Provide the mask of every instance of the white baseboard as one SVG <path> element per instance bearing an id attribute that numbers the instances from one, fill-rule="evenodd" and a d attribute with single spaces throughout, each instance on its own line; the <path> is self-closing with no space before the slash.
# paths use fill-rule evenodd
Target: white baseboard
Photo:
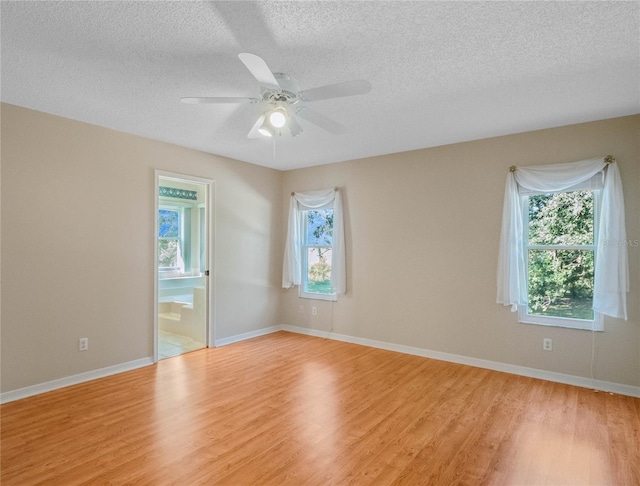
<path id="1" fill-rule="evenodd" d="M 281 326 L 272 326 L 267 328 L 263 328 L 258 330 L 236 335 L 227 338 L 217 339 L 214 342 L 215 346 L 218 347 L 242 341 L 256 337 L 276 332 L 281 330 L 284 328 Z"/>
<path id="2" fill-rule="evenodd" d="M 19 389 L 6 392 L 0 394 L 0 403 L 6 403 L 39 394 L 96 379 L 147 366 L 154 364 L 153 359 L 149 357 L 86 372 Z"/>
<path id="3" fill-rule="evenodd" d="M 640 398 L 640 387 L 554 372 L 459 355 L 441 352 L 369 339 L 287 325 L 277 325 L 216 340 L 214 345 L 218 347 L 273 333 L 282 330 L 290 332 L 340 341 L 434 359 L 540 379 L 555 382 Z M 153 359 L 149 357 L 71 376 L 11 391 L 0 393 L 0 403 L 6 403 L 42 393 L 154 364 Z"/>
<path id="4" fill-rule="evenodd" d="M 413 355 L 498 371 L 555 382 L 640 398 L 640 387 L 599 380 L 593 380 L 589 378 L 509 364 L 476 358 L 396 344 L 322 331 L 286 325 L 281 325 L 281 329 L 286 331 L 356 344 Z"/>
<path id="5" fill-rule="evenodd" d="M 0 393 L 0 404 L 6 403 L 77 384 L 96 379 L 131 370 L 154 364 L 154 360 L 150 357 L 82 373 L 18 389 Z M 215 346 L 217 347 L 226 345 L 282 330 L 282 326 L 274 326 L 233 336 L 226 338 L 215 340 Z"/>

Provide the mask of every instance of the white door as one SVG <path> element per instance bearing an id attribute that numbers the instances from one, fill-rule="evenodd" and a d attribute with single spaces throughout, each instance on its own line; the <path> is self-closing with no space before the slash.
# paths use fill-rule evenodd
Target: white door
<path id="1" fill-rule="evenodd" d="M 154 360 L 169 358 L 210 346 L 214 341 L 212 311 L 213 295 L 212 274 L 209 263 L 212 259 L 212 244 L 213 212 L 212 207 L 214 184 L 212 180 L 192 176 L 156 171 L 155 184 L 155 270 L 154 333 L 155 339 Z"/>

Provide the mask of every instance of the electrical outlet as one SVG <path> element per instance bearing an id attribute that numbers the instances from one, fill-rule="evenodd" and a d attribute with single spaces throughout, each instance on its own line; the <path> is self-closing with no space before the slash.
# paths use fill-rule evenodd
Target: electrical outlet
<path id="1" fill-rule="evenodd" d="M 544 338 L 543 341 L 543 350 L 548 351 L 552 351 L 552 339 L 548 338 Z"/>
<path id="2" fill-rule="evenodd" d="M 317 314 L 317 307 L 312 307 L 311 310 L 311 314 L 314 316 L 318 315 Z"/>
<path id="3" fill-rule="evenodd" d="M 298 307 L 298 311 L 301 315 L 304 311 L 304 309 L 303 305 L 299 305 Z"/>
<path id="4" fill-rule="evenodd" d="M 78 348 L 79 351 L 87 351 L 88 349 L 88 338 L 84 337 L 86 338 L 81 338 L 79 339 Z"/>

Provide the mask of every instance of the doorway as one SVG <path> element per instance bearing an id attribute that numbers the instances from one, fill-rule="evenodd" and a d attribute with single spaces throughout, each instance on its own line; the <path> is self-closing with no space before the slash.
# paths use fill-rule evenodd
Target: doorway
<path id="1" fill-rule="evenodd" d="M 155 338 L 154 355 L 155 362 L 207 347 L 213 342 L 212 307 L 212 286 L 210 282 L 211 236 L 212 220 L 213 181 L 196 177 L 156 171 L 155 226 L 155 291 L 154 334 Z"/>

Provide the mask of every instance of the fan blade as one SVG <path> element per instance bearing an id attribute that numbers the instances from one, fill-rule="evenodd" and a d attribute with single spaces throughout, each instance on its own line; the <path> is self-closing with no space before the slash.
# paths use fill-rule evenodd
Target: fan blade
<path id="1" fill-rule="evenodd" d="M 253 139 L 259 138 L 263 138 L 263 134 L 262 136 L 258 131 L 258 130 L 262 125 L 265 119 L 265 115 L 263 113 L 258 119 L 248 134 L 247 137 Z"/>
<path id="2" fill-rule="evenodd" d="M 318 112 L 305 107 L 298 108 L 297 114 L 301 117 L 321 128 L 333 134 L 342 134 L 347 131 L 346 127 Z"/>
<path id="3" fill-rule="evenodd" d="M 261 86 L 272 89 L 280 89 L 280 86 L 272 72 L 263 59 L 256 55 L 248 53 L 240 53 L 238 56 L 247 68 L 257 80 Z"/>
<path id="4" fill-rule="evenodd" d="M 372 88 L 371 84 L 365 80 L 355 80 L 336 84 L 323 86 L 306 90 L 300 92 L 299 95 L 305 101 L 315 101 L 342 97 L 369 93 Z"/>
<path id="5" fill-rule="evenodd" d="M 185 97 L 181 98 L 182 103 L 193 104 L 200 104 L 223 103 L 248 103 L 260 101 L 260 100 L 256 98 L 242 97 Z"/>

